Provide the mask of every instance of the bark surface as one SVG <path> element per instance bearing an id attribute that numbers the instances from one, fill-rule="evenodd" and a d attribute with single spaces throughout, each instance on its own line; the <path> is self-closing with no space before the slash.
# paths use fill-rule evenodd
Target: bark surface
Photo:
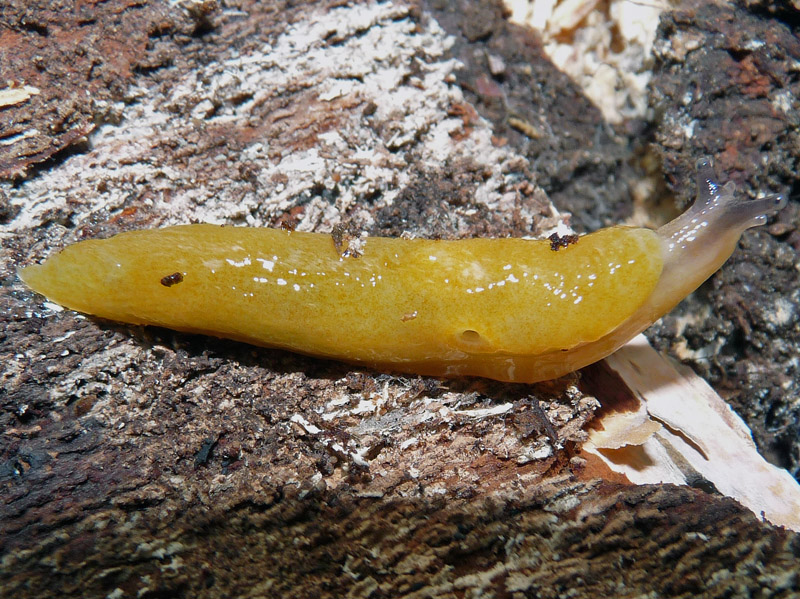
<path id="1" fill-rule="evenodd" d="M 3 214 L 0 307 L 0 531 L 0 596 L 27 597 L 494 597 L 789 596 L 798 589 L 799 536 L 765 524 L 733 501 L 692 487 L 633 486 L 579 451 L 598 401 L 575 375 L 535 386 L 398 376 L 220 340 L 93 320 L 49 305 L 21 285 L 14 270 L 72 242 L 130 229 L 198 221 L 328 231 L 336 224 L 371 233 L 441 237 L 523 235 L 549 230 L 558 222 L 523 150 L 524 139 L 479 117 L 475 93 L 502 104 L 500 86 L 539 76 L 540 106 L 555 105 L 565 143 L 587 149 L 605 127 L 599 113 L 543 57 L 532 33 L 505 24 L 499 4 L 465 2 L 455 14 L 451 3 L 233 2 L 162 3 L 117 1 L 65 5 L 66 19 L 30 2 L 9 2 L 3 10 L 0 53 L 19 62 L 0 61 L 4 77 L 41 90 L 29 100 L 0 110 L 4 134 L 0 164 L 8 180 L 0 185 Z M 507 74 L 475 73 L 486 42 L 507 64 Z M 51 128 L 56 111 L 69 127 Z M 607 141 L 624 157 L 623 141 Z M 74 143 L 91 130 L 88 143 Z"/>

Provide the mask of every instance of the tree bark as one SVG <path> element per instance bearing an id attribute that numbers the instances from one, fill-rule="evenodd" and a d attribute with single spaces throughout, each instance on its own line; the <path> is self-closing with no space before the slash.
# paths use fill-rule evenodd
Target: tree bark
<path id="1" fill-rule="evenodd" d="M 634 486 L 579 449 L 598 404 L 575 375 L 533 386 L 392 375 L 222 340 L 104 322 L 58 309 L 24 288 L 14 271 L 71 242 L 137 228 L 198 221 L 327 231 L 339 223 L 371 233 L 441 237 L 524 235 L 545 232 L 559 221 L 511 136 L 480 117 L 458 82 L 464 75 L 452 57 L 500 28 L 541 78 L 542 102 L 561 107 L 553 121 L 573 128 L 569 143 L 579 147 L 603 125 L 601 116 L 561 74 L 548 66 L 532 33 L 505 24 L 499 4 L 477 3 L 462 15 L 467 35 L 454 41 L 441 26 L 454 16 L 446 7 L 398 3 L 168 3 L 116 1 L 70 5 L 67 18 L 36 5 L 10 2 L 1 52 L 24 49 L 2 78 L 38 88 L 39 93 L 5 110 L 15 134 L 37 131 L 2 148 L 4 206 L 2 280 L 2 403 L 0 449 L 0 595 L 11 597 L 453 597 L 742 596 L 766 589 L 773 596 L 789 596 L 797 587 L 798 535 L 764 523 L 732 500 L 694 488 L 665 485 Z M 92 131 L 84 144 L 52 126 L 56 113 L 78 137 Z M 37 55 L 59 77 L 44 76 L 32 66 Z"/>

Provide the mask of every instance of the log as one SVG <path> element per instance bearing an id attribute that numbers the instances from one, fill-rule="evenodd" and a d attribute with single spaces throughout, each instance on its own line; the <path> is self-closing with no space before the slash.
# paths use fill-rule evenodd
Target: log
<path id="1" fill-rule="evenodd" d="M 688 485 L 635 485 L 581 448 L 599 402 L 577 374 L 534 386 L 402 376 L 205 337 L 99 321 L 60 309 L 23 288 L 15 270 L 77 240 L 138 228 L 199 221 L 326 231 L 339 224 L 370 233 L 448 238 L 543 234 L 568 221 L 551 206 L 532 165 L 513 141 L 520 131 L 500 130 L 479 115 L 453 57 L 491 35 L 522 56 L 546 77 L 547 101 L 577 115 L 575 145 L 603 125 L 602 116 L 564 75 L 549 66 L 533 33 L 505 22 L 500 4 L 476 3 L 459 16 L 446 3 L 240 2 L 134 2 L 74 3 L 63 16 L 22 0 L 9 3 L 0 51 L 23 48 L 18 62 L 4 64 L 3 78 L 40 91 L 3 109 L 4 127 L 16 127 L 3 148 L 0 360 L 3 365 L 0 424 L 0 597 L 311 597 L 616 596 L 732 596 L 768 588 L 779 596 L 797 588 L 798 535 L 766 523 L 732 499 Z M 469 35 L 455 39 L 442 27 L 450 18 L 467 22 Z M 36 71 L 36 56 L 58 77 Z M 75 125 L 52 129 L 55 116 Z"/>

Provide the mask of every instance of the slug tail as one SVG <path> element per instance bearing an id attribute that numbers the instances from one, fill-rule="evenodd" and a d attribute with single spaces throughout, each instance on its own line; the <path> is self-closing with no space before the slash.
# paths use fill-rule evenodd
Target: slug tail
<path id="1" fill-rule="evenodd" d="M 18 277 L 31 289 L 52 301 L 70 309 L 96 314 L 92 308 L 102 297 L 102 289 L 94 285 L 92 263 L 96 261 L 92 253 L 87 254 L 85 250 L 97 245 L 92 241 L 85 241 L 68 247 L 51 256 L 41 263 L 27 266 L 17 270 Z"/>
<path id="2" fill-rule="evenodd" d="M 71 308 L 73 304 L 68 284 L 60 274 L 48 260 L 41 264 L 33 264 L 17 270 L 17 274 L 27 287 L 36 292 L 57 303 Z"/>
<path id="3" fill-rule="evenodd" d="M 38 293 L 43 294 L 43 290 L 44 286 L 42 280 L 44 273 L 44 269 L 43 265 L 37 264 L 33 264 L 17 270 L 17 275 L 25 284 L 29 288 Z"/>

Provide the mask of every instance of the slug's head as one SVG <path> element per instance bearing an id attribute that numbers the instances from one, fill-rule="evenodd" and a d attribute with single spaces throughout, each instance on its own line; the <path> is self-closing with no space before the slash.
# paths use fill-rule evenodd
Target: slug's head
<path id="1" fill-rule="evenodd" d="M 776 194 L 753 200 L 737 196 L 734 182 L 729 182 L 722 187 L 718 184 L 709 158 L 698 162 L 697 181 L 697 199 L 691 207 L 676 219 L 659 228 L 657 232 L 662 241 L 663 255 L 663 267 L 660 279 L 651 299 L 654 314 L 659 316 L 669 310 L 710 276 L 724 263 L 733 252 L 741 235 L 746 229 L 765 224 L 768 216 L 782 209 L 786 204 L 786 197 Z"/>
<path id="2" fill-rule="evenodd" d="M 728 225 L 733 228 L 738 228 L 741 232 L 748 228 L 766 224 L 767 216 L 780 210 L 788 204 L 785 196 L 778 194 L 772 194 L 756 200 L 737 199 L 735 194 L 736 188 L 734 181 L 730 181 L 720 188 L 715 175 L 710 158 L 704 158 L 697 163 L 697 182 L 698 194 L 693 209 L 700 208 L 706 212 L 717 211 L 720 217 L 725 217 Z"/>
<path id="3" fill-rule="evenodd" d="M 749 228 L 765 224 L 768 216 L 782 209 L 787 204 L 786 197 L 777 193 L 753 200 L 737 196 L 735 183 L 731 181 L 722 186 L 717 182 L 710 159 L 706 158 L 699 161 L 697 167 L 697 198 L 691 207 L 679 217 L 659 229 L 659 233 L 666 243 L 669 252 L 687 250 L 694 246 L 699 251 L 714 252 L 715 249 L 730 246 L 730 254 L 742 232 Z"/>

